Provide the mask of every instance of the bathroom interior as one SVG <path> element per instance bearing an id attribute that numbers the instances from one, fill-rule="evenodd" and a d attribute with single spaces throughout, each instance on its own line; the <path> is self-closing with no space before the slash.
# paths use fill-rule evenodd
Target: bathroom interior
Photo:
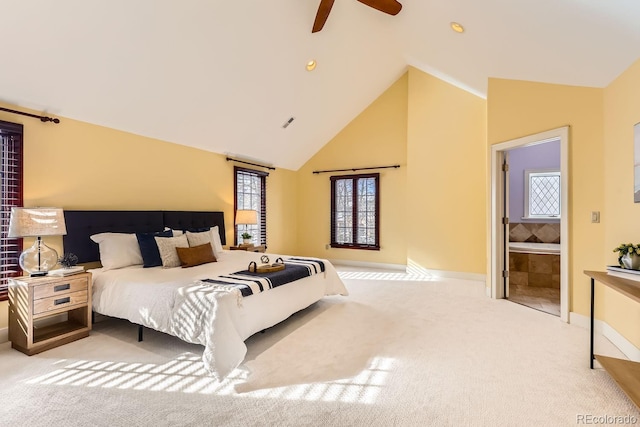
<path id="1" fill-rule="evenodd" d="M 509 295 L 508 300 L 560 317 L 560 176 L 560 140 L 530 146 L 516 148 L 508 152 L 509 174 Z"/>

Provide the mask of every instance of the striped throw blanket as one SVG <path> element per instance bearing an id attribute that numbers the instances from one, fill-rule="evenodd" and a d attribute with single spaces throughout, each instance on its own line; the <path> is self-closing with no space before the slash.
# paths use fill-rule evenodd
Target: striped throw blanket
<path id="1" fill-rule="evenodd" d="M 316 259 L 296 258 L 289 258 L 284 261 L 285 269 L 276 272 L 264 273 L 251 272 L 247 270 L 240 271 L 226 275 L 218 276 L 214 278 L 201 280 L 202 284 L 214 287 L 223 290 L 238 290 L 244 298 L 245 297 L 277 287 L 306 277 L 325 272 L 325 267 L 324 262 Z"/>

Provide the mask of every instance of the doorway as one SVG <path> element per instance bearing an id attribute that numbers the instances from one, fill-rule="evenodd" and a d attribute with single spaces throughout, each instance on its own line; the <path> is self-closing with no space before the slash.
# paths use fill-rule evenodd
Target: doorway
<path id="1" fill-rule="evenodd" d="M 537 309 L 546 308 L 568 323 L 569 305 L 568 282 L 568 199 L 568 147 L 569 127 L 564 127 L 492 145 L 491 151 L 491 297 L 496 298 L 508 298 L 520 303 L 530 302 L 529 306 Z M 517 185 L 522 187 L 522 209 L 516 209 L 517 205 L 509 203 L 512 192 L 509 177 L 512 167 L 506 167 L 510 154 L 522 156 L 524 148 L 530 151 L 523 157 L 532 157 L 533 151 L 542 151 L 544 146 L 549 150 L 554 144 L 559 150 L 559 167 L 531 167 L 526 171 L 518 168 L 516 173 L 520 174 Z M 560 193 L 559 206 L 546 204 L 538 205 L 539 200 L 524 194 L 528 188 L 536 191 L 535 182 L 556 185 Z M 519 246 L 519 254 L 514 256 L 510 252 L 510 241 L 519 240 L 523 242 L 511 242 L 512 247 Z M 541 246 L 531 249 L 531 243 L 550 243 L 552 247 Z M 556 250 L 557 261 L 545 252 Z M 559 299 L 556 307 L 544 300 Z M 557 217 L 553 218 L 555 208 L 559 208 Z M 555 289 L 553 280 L 560 281 Z M 533 200 L 533 206 L 525 205 Z M 535 187 L 529 187 L 532 181 Z"/>

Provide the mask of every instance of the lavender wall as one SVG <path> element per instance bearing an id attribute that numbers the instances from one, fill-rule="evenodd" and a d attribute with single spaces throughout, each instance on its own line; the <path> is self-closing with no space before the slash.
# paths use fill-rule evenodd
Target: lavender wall
<path id="1" fill-rule="evenodd" d="M 560 140 L 550 142 L 533 146 L 518 148 L 509 151 L 509 184 L 510 188 L 509 201 L 509 211 L 510 222 L 535 222 L 539 223 L 548 222 L 559 222 L 560 220 L 551 219 L 547 220 L 526 220 L 522 219 L 524 212 L 524 171 L 528 169 L 551 169 L 555 168 L 560 169 Z"/>

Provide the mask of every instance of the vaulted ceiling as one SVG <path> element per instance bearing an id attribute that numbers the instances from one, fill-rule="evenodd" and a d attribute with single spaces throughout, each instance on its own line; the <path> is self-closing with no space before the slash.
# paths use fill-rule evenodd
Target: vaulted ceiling
<path id="1" fill-rule="evenodd" d="M 604 88 L 640 56 L 640 1 L 632 0 L 402 0 L 403 10 L 396 16 L 385 15 L 354 0 L 337 0 L 322 32 L 310 33 L 320 0 L 3 0 L 0 9 L 4 20 L 0 30 L 4 62 L 0 68 L 0 101 L 218 153 L 229 154 L 295 170 L 301 166 L 412 65 L 484 97 L 489 77 L 495 77 Z M 460 22 L 467 30 L 460 35 L 449 28 L 452 21 Z M 315 59 L 318 67 L 310 73 L 304 67 L 308 60 Z M 281 127 L 291 117 L 296 118 L 288 128 Z"/>

